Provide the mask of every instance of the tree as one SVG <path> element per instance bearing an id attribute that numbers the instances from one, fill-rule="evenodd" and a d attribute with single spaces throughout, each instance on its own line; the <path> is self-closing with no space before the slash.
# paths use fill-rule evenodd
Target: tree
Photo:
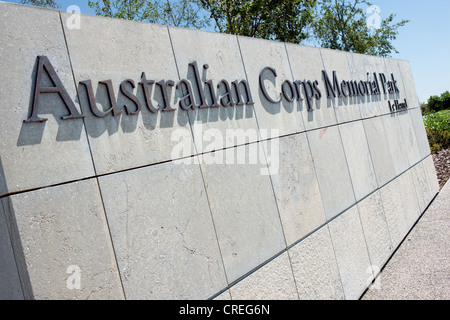
<path id="1" fill-rule="evenodd" d="M 59 8 L 59 4 L 58 6 L 55 0 L 22 0 L 18 3 L 23 4 L 29 4 L 37 6 L 53 8 Z"/>
<path id="2" fill-rule="evenodd" d="M 431 96 L 428 100 L 427 107 L 427 111 L 432 112 L 436 112 L 444 110 L 450 109 L 450 92 L 448 91 L 447 91 L 443 93 L 442 92 L 441 96 L 435 95 Z"/>
<path id="3" fill-rule="evenodd" d="M 363 8 L 372 5 L 366 0 L 210 0 L 89 0 L 89 6 L 94 9 L 97 15 L 123 19 L 141 21 L 181 27 L 204 29 L 213 21 L 218 32 L 295 43 L 301 43 L 305 40 L 312 38 L 322 47 L 359 53 L 389 57 L 393 52 L 398 53 L 392 43 L 397 38 L 400 28 L 410 21 L 404 20 L 394 23 L 395 15 L 391 14 L 383 20 L 379 19 L 379 26 L 372 29 L 368 23 L 370 17 Z M 21 0 L 21 3 L 57 8 L 56 0 Z"/>
<path id="4" fill-rule="evenodd" d="M 304 40 L 310 38 L 310 28 L 315 18 L 315 14 L 314 9 L 317 2 L 316 0 L 286 0 L 280 2 L 273 11 L 271 17 L 271 26 L 269 30 L 272 35 L 274 40 L 278 40 L 283 42 L 300 43 Z"/>
<path id="5" fill-rule="evenodd" d="M 409 20 L 403 20 L 397 23 L 393 23 L 395 15 L 391 14 L 385 19 L 380 21 L 379 28 L 370 28 L 367 22 L 369 18 L 362 6 L 364 4 L 368 6 L 371 4 L 365 0 L 323 0 L 318 10 L 317 19 L 314 24 L 314 33 L 317 40 L 322 47 L 359 53 L 389 57 L 392 52 L 399 53 L 392 44 L 398 34 L 398 29 L 406 24 Z"/>
<path id="6" fill-rule="evenodd" d="M 219 32 L 268 39 L 299 43 L 303 40 L 307 39 L 309 35 L 308 27 L 313 20 L 316 0 L 287 0 L 283 1 L 273 0 L 251 0 L 247 1 L 237 0 L 200 0 L 200 3 L 214 21 Z"/>
<path id="7" fill-rule="evenodd" d="M 155 23 L 157 19 L 158 15 L 157 15 L 155 3 L 151 1 L 139 0 L 97 0 L 95 1 L 89 1 L 88 3 L 91 8 L 95 9 L 96 15 L 114 18 L 118 18 L 127 20 L 144 21 Z"/>
<path id="8" fill-rule="evenodd" d="M 143 0 L 98 0 L 94 1 L 89 1 L 89 6 L 94 9 L 97 15 L 129 20 L 142 21 L 183 27 L 204 28 L 209 21 L 203 17 L 199 13 L 202 8 L 197 3 L 195 0 L 182 0 L 178 1 L 168 0 L 155 0 L 151 1 Z"/>
<path id="9" fill-rule="evenodd" d="M 164 1 L 160 4 L 159 11 L 159 20 L 161 24 L 171 25 L 179 27 L 192 27 L 198 29 L 202 29 L 209 25 L 210 19 L 205 16 L 203 10 L 198 1 L 180 0 L 182 1 Z"/>

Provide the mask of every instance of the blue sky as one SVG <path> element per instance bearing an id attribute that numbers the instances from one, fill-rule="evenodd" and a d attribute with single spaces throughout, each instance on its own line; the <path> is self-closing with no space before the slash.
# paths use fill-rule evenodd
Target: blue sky
<path id="1" fill-rule="evenodd" d="M 393 13 L 397 15 L 395 22 L 406 19 L 411 21 L 400 30 L 397 40 L 393 43 L 399 53 L 391 55 L 395 58 L 406 60 L 410 62 L 420 101 L 425 103 L 431 95 L 439 95 L 450 88 L 450 0 L 372 0 L 373 4 L 379 6 L 381 10 L 382 19 Z M 96 14 L 88 5 L 88 0 L 56 0 L 61 6 L 61 10 L 66 10 L 68 6 L 75 4 L 79 6 L 83 14 Z M 9 2 L 19 2 L 19 0 L 10 0 Z"/>

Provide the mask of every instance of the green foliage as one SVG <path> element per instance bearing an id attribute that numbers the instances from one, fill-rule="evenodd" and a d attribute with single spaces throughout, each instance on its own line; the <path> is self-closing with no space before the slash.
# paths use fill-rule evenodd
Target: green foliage
<path id="1" fill-rule="evenodd" d="M 94 9 L 97 15 L 122 19 L 140 21 L 176 26 L 181 27 L 204 28 L 208 25 L 209 19 L 198 13 L 203 9 L 199 5 L 196 0 L 168 0 L 164 1 L 160 0 L 155 0 L 151 1 L 145 0 L 95 0 L 88 2 L 90 7 Z"/>
<path id="2" fill-rule="evenodd" d="M 450 110 L 445 110 L 429 114 L 423 117 L 426 130 L 430 146 L 433 152 L 438 151 L 444 147 L 450 146 Z"/>
<path id="3" fill-rule="evenodd" d="M 450 109 L 450 92 L 448 91 L 447 91 L 442 94 L 441 95 L 441 99 L 442 107 L 441 105 L 442 110 L 446 110 Z"/>
<path id="4" fill-rule="evenodd" d="M 431 128 L 426 128 L 427 135 L 429 142 L 431 151 L 434 152 L 438 152 L 443 148 L 450 146 L 450 132 L 448 131 L 442 131 L 437 129 Z"/>
<path id="5" fill-rule="evenodd" d="M 439 111 L 441 103 L 440 98 L 439 96 L 435 95 L 433 96 L 431 96 L 428 100 L 428 110 L 431 112 L 435 112 Z"/>
<path id="6" fill-rule="evenodd" d="M 18 3 L 23 4 L 27 4 L 44 7 L 53 8 L 59 8 L 59 4 L 58 6 L 55 0 L 22 0 Z"/>
<path id="7" fill-rule="evenodd" d="M 200 3 L 206 11 L 208 11 L 211 19 L 215 22 L 216 29 L 220 32 L 259 38 L 284 41 L 287 42 L 299 43 L 309 37 L 309 28 L 314 18 L 314 8 L 317 2 L 316 0 L 287 0 L 283 1 L 275 0 L 254 0 L 250 1 L 234 0 L 200 0 Z"/>
<path id="8" fill-rule="evenodd" d="M 380 28 L 376 29 L 371 29 L 367 24 L 368 17 L 362 5 L 371 5 L 365 0 L 323 0 L 318 12 L 318 16 L 314 24 L 314 34 L 322 47 L 358 53 L 389 57 L 392 52 L 398 53 L 392 44 L 398 34 L 398 29 L 406 24 L 409 20 L 403 20 L 397 23 L 393 22 L 395 15 L 391 14 L 385 19 L 380 22 Z"/>
<path id="9" fill-rule="evenodd" d="M 153 2 L 149 1 L 141 0 L 98 0 L 96 1 L 89 1 L 88 3 L 91 8 L 95 9 L 96 14 L 101 16 L 124 19 L 129 20 L 141 21 L 145 21 L 155 23 L 157 19 L 156 8 Z"/>
<path id="10" fill-rule="evenodd" d="M 166 25 L 170 25 L 180 27 L 189 27 L 198 29 L 202 29 L 209 26 L 209 18 L 205 17 L 203 13 L 203 9 L 197 0 L 180 0 L 178 1 L 160 1 L 157 9 L 159 16 L 158 23 Z"/>
<path id="11" fill-rule="evenodd" d="M 210 0 L 89 0 L 89 6 L 94 9 L 97 15 L 122 19 L 148 22 L 183 27 L 189 27 L 203 29 L 210 26 L 210 21 L 214 23 L 215 29 L 219 32 L 294 43 L 300 43 L 308 39 L 313 39 L 323 47 L 352 52 L 389 57 L 393 52 L 397 52 L 392 43 L 397 37 L 399 28 L 405 25 L 409 21 L 405 20 L 395 23 L 395 15 L 391 14 L 380 22 L 380 28 L 371 28 L 367 25 L 368 17 L 365 8 L 371 4 L 366 0 Z M 55 0 L 22 0 L 21 3 L 25 3 L 54 8 L 58 7 Z"/>
<path id="12" fill-rule="evenodd" d="M 426 127 L 430 127 L 446 131 L 444 130 L 450 131 L 450 110 L 443 110 L 438 112 L 429 114 L 425 116 L 424 117 L 424 123 Z"/>
<path id="13" fill-rule="evenodd" d="M 443 110 L 449 110 L 450 108 L 450 92 L 448 91 L 442 93 L 441 96 L 434 95 L 429 98 L 427 103 L 423 108 L 423 113 L 426 114 L 436 112 Z"/>

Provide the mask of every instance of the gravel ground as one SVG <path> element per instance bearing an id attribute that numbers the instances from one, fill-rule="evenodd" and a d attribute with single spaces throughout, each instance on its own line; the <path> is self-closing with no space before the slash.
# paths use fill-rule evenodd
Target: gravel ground
<path id="1" fill-rule="evenodd" d="M 443 149 L 439 152 L 436 152 L 432 154 L 435 166 L 440 187 L 442 189 L 445 184 L 450 178 L 450 147 L 446 147 L 448 148 Z"/>

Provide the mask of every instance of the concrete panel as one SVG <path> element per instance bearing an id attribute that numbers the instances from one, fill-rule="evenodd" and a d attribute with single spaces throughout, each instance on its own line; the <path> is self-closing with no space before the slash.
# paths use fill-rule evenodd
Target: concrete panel
<path id="1" fill-rule="evenodd" d="M 311 130 L 319 128 L 331 126 L 337 123 L 336 116 L 334 108 L 327 100 L 322 76 L 323 64 L 319 48 L 294 45 L 295 44 L 286 44 L 286 48 L 292 71 L 294 80 L 297 81 L 318 81 L 322 96 L 321 100 L 313 100 L 312 106 L 313 110 L 308 112 L 304 92 L 304 87 L 301 88 L 301 93 L 304 100 L 300 102 L 300 107 L 302 111 L 303 119 L 306 130 Z"/>
<path id="2" fill-rule="evenodd" d="M 424 167 L 422 161 L 415 166 L 410 169 L 412 176 L 414 184 L 415 189 L 417 194 L 417 200 L 419 208 L 420 213 L 424 212 L 431 200 L 431 193 L 429 187 L 428 181 Z"/>
<path id="3" fill-rule="evenodd" d="M 313 162 L 311 155 L 307 138 L 305 133 L 280 138 L 278 141 L 279 145 L 279 168 L 277 173 L 271 175 L 273 185 L 287 244 L 290 245 L 308 234 L 324 223 L 326 219 L 321 196 Z"/>
<path id="4" fill-rule="evenodd" d="M 82 15 L 82 29 L 69 29 L 65 26 L 66 35 L 75 78 L 78 88 L 82 108 L 86 118 L 86 125 L 96 170 L 98 174 L 108 173 L 164 161 L 193 154 L 194 150 L 187 112 L 178 108 L 178 90 L 167 85 L 167 93 L 171 106 L 175 111 L 150 112 L 144 97 L 143 88 L 139 83 L 145 71 L 147 80 L 155 80 L 155 84 L 149 86 L 149 94 L 153 107 L 163 109 L 165 105 L 161 88 L 157 83 L 162 80 L 177 82 L 178 76 L 167 27 L 145 23 L 139 23 L 117 19 L 108 19 L 92 16 Z M 111 113 L 102 118 L 95 117 L 90 109 L 87 91 L 87 86 L 80 84 L 81 81 L 91 80 L 96 102 L 99 109 L 106 111 L 110 106 L 106 85 L 97 82 L 111 80 L 118 106 L 122 114 L 114 117 Z M 135 103 L 126 97 L 120 89 L 120 84 L 127 79 L 134 81 L 136 89 L 132 88 L 130 84 L 126 84 L 127 90 L 134 93 L 141 103 L 141 111 L 135 115 L 126 115 L 124 104 L 128 105 L 131 112 L 138 110 Z M 184 154 L 172 154 L 173 147 L 179 143 L 179 137 L 183 137 L 187 148 Z M 70 14 L 62 13 L 63 21 L 67 20 Z"/>
<path id="5" fill-rule="evenodd" d="M 193 66 L 188 65 L 195 61 L 198 68 L 198 73 L 207 105 L 213 105 L 210 87 L 204 83 L 210 79 L 214 85 L 215 97 L 220 107 L 213 107 L 190 109 L 189 114 L 190 123 L 194 133 L 195 144 L 199 153 L 222 149 L 228 147 L 240 145 L 259 140 L 258 128 L 253 104 L 236 105 L 224 107 L 221 103 L 221 99 L 226 93 L 225 84 L 220 81 L 224 80 L 229 84 L 234 103 L 238 101 L 235 88 L 232 82 L 246 80 L 245 70 L 240 53 L 237 37 L 218 33 L 204 32 L 189 29 L 169 27 L 169 30 L 179 74 L 181 78 L 188 79 L 193 85 L 192 89 L 197 105 L 201 105 L 200 101 L 199 92 L 196 86 L 197 81 Z M 222 144 L 216 140 L 217 144 L 208 143 L 206 138 L 208 131 L 220 133 L 223 138 Z M 242 99 L 244 103 L 249 101 L 243 84 L 239 85 Z M 251 96 L 255 102 L 258 92 L 251 88 Z M 224 97 L 226 104 L 229 98 Z M 203 67 L 207 65 L 207 70 Z"/>
<path id="6" fill-rule="evenodd" d="M 409 166 L 413 166 L 418 162 L 422 160 L 417 140 L 413 123 L 411 119 L 410 110 L 404 112 L 400 112 L 396 114 L 397 118 L 402 134 L 404 145 L 406 152 L 407 157 L 409 161 Z"/>
<path id="7" fill-rule="evenodd" d="M 417 93 L 411 68 L 409 62 L 404 60 L 398 60 L 398 63 L 403 82 L 405 93 L 409 107 L 410 108 L 420 108 L 420 102 Z"/>
<path id="8" fill-rule="evenodd" d="M 386 93 L 385 97 L 392 102 L 395 100 L 399 100 L 399 102 L 403 102 L 406 97 L 408 102 L 407 92 L 405 90 L 404 82 L 403 80 L 401 70 L 400 72 L 399 60 L 394 59 L 384 58 L 385 67 L 386 72 L 385 74 L 388 81 L 392 81 L 392 74 L 395 80 L 395 84 L 399 91 L 400 92 L 389 93 L 388 86 L 387 84 L 386 89 Z M 409 103 L 408 106 L 409 108 L 413 108 Z M 389 113 L 389 110 L 387 109 L 386 113 Z M 387 101 L 385 105 L 389 106 L 388 105 Z M 382 91 L 384 95 L 384 91 L 382 90 Z"/>
<path id="9" fill-rule="evenodd" d="M 396 179 L 400 180 L 399 181 L 399 188 L 405 213 L 405 217 L 408 225 L 409 230 L 415 223 L 419 217 L 421 213 L 417 197 L 413 178 L 411 170 L 409 170 Z"/>
<path id="10" fill-rule="evenodd" d="M 20 278 L 17 267 L 13 249 L 10 237 L 10 230 L 3 208 L 3 200 L 0 199 L 0 275 L 0 300 L 23 300 L 24 298 Z"/>
<path id="11" fill-rule="evenodd" d="M 328 226 L 325 226 L 317 231 L 289 250 L 289 254 L 296 283 L 299 297 L 302 300 L 329 300 L 331 299 L 340 300 L 344 299 L 344 293 L 341 280 Z"/>
<path id="12" fill-rule="evenodd" d="M 387 261 L 394 249 L 392 245 L 386 216 L 385 215 L 382 200 L 380 193 L 377 191 L 359 203 L 357 205 L 359 212 L 370 259 L 372 266 L 376 266 L 377 271 L 381 269 Z"/>
<path id="13" fill-rule="evenodd" d="M 249 81 L 255 102 L 255 112 L 260 130 L 269 130 L 274 129 L 278 130 L 280 136 L 304 131 L 305 127 L 302 118 L 301 105 L 295 100 L 291 102 L 282 97 L 282 85 L 285 80 L 293 81 L 288 59 L 284 43 L 245 37 L 238 37 L 238 40 L 244 63 L 248 81 Z M 274 101 L 282 100 L 277 103 L 270 103 L 264 96 L 259 84 L 260 82 L 260 74 L 266 66 L 275 69 L 276 76 L 271 72 L 266 70 L 262 75 L 264 85 L 270 97 Z M 271 136 L 276 137 L 276 133 Z"/>
<path id="14" fill-rule="evenodd" d="M 322 48 L 320 50 L 324 67 L 328 74 L 330 81 L 333 81 L 333 72 L 336 71 L 339 85 L 344 80 L 353 80 L 347 57 L 347 52 Z M 341 123 L 361 119 L 360 105 L 364 101 L 360 98 L 352 97 L 346 97 L 332 97 L 326 102 L 335 108 L 337 123 Z M 326 92 L 324 92 L 324 98 L 326 98 Z M 324 81 L 323 77 L 321 81 Z"/>
<path id="15" fill-rule="evenodd" d="M 284 249 L 286 245 L 274 194 L 269 176 L 261 174 L 261 165 L 249 161 L 238 164 L 239 157 L 250 155 L 260 152 L 264 153 L 261 142 L 215 152 L 216 159 L 223 159 L 229 155 L 228 161 L 221 163 L 202 163 L 202 170 L 206 188 L 224 263 L 228 281 L 232 282 L 266 261 Z"/>
<path id="16" fill-rule="evenodd" d="M 419 108 L 409 110 L 409 112 L 415 132 L 418 146 L 421 158 L 422 160 L 431 154 L 431 152 L 427 135 L 423 120 L 422 113 L 420 108 Z"/>
<path id="17" fill-rule="evenodd" d="M 292 272 L 290 261 L 287 253 L 283 253 L 282 255 L 271 261 L 260 269 L 256 271 L 229 289 L 233 300 L 298 300 L 298 297 Z"/>
<path id="18" fill-rule="evenodd" d="M 199 167 L 195 165 L 167 163 L 106 176 L 99 179 L 112 238 L 127 299 L 207 299 L 226 286 L 226 281 L 223 267 Z"/>
<path id="19" fill-rule="evenodd" d="M 15 217 L 16 222 L 34 298 L 39 300 L 46 299 L 123 299 L 123 293 L 113 249 L 96 179 L 92 179 L 10 196 L 9 214 Z"/>
<path id="20" fill-rule="evenodd" d="M 31 116 L 31 109 L 38 66 L 37 56 L 42 55 L 47 56 L 71 99 L 75 101 L 76 93 L 60 20 L 59 13 L 53 10 L 47 10 L 1 2 L 0 7 L 0 71 L 0 94 L 1 98 L 0 107 L 2 114 L 0 121 L 0 130 L 2 138 L 0 140 L 0 196 L 8 193 L 40 187 L 82 178 L 94 175 L 93 167 L 82 119 L 61 120 L 61 118 L 70 114 L 58 93 L 40 93 L 37 115 L 41 118 L 48 118 L 46 122 L 23 123 Z M 46 71 L 43 71 L 42 86 L 53 86 Z M 75 107 L 79 112 L 79 106 L 75 103 Z M 20 20 L 20 28 L 16 22 Z"/>
<path id="21" fill-rule="evenodd" d="M 351 178 L 356 199 L 358 201 L 370 193 L 378 187 L 374 168 L 363 124 L 362 122 L 353 122 L 338 126 L 341 135 L 349 170 Z"/>
<path id="22" fill-rule="evenodd" d="M 379 80 L 379 73 L 385 73 L 385 66 L 383 58 L 353 53 L 347 55 L 349 66 L 353 80 L 358 81 L 363 80 L 374 81 Z M 359 96 L 354 99 L 359 103 L 359 108 L 363 119 L 383 114 L 389 112 L 388 104 L 382 93 L 378 95 L 373 95 Z M 376 80 L 374 74 L 374 73 L 376 73 Z"/>
<path id="23" fill-rule="evenodd" d="M 400 179 L 398 178 L 386 185 L 379 190 L 381 197 L 384 211 L 389 229 L 389 233 L 391 238 L 391 242 L 394 249 L 398 246 L 408 232 L 409 231 L 409 227 L 407 219 L 406 219 L 404 207 L 402 201 L 402 197 L 399 191 L 400 190 Z"/>
<path id="24" fill-rule="evenodd" d="M 326 216 L 328 220 L 332 218 L 355 203 L 355 198 L 343 146 L 342 145 L 340 134 L 337 126 L 321 129 L 308 132 L 307 134 L 316 171 Z"/>
<path id="25" fill-rule="evenodd" d="M 385 130 L 389 148 L 391 155 L 395 171 L 396 176 L 399 175 L 410 167 L 406 148 L 405 144 L 403 140 L 403 136 L 401 128 L 398 119 L 398 113 L 395 114 L 387 115 L 381 117 Z"/>
<path id="26" fill-rule="evenodd" d="M 430 195 L 430 200 L 434 198 L 435 195 L 439 192 L 440 188 L 436 173 L 436 170 L 432 156 L 430 156 L 423 160 L 423 164 L 425 172 L 429 187 Z"/>
<path id="27" fill-rule="evenodd" d="M 380 187 L 388 182 L 396 176 L 393 162 L 389 146 L 389 136 L 387 136 L 383 123 L 382 116 L 369 119 L 363 121 L 363 122 L 370 151 L 375 172 L 378 184 Z"/>
<path id="28" fill-rule="evenodd" d="M 332 221 L 328 224 L 339 270 L 342 282 L 344 292 L 346 300 L 351 300 L 358 299 L 366 288 L 367 285 L 371 283 L 373 277 L 371 265 L 364 237 L 363 229 L 362 229 L 357 207 L 355 206 L 350 209 Z"/>

